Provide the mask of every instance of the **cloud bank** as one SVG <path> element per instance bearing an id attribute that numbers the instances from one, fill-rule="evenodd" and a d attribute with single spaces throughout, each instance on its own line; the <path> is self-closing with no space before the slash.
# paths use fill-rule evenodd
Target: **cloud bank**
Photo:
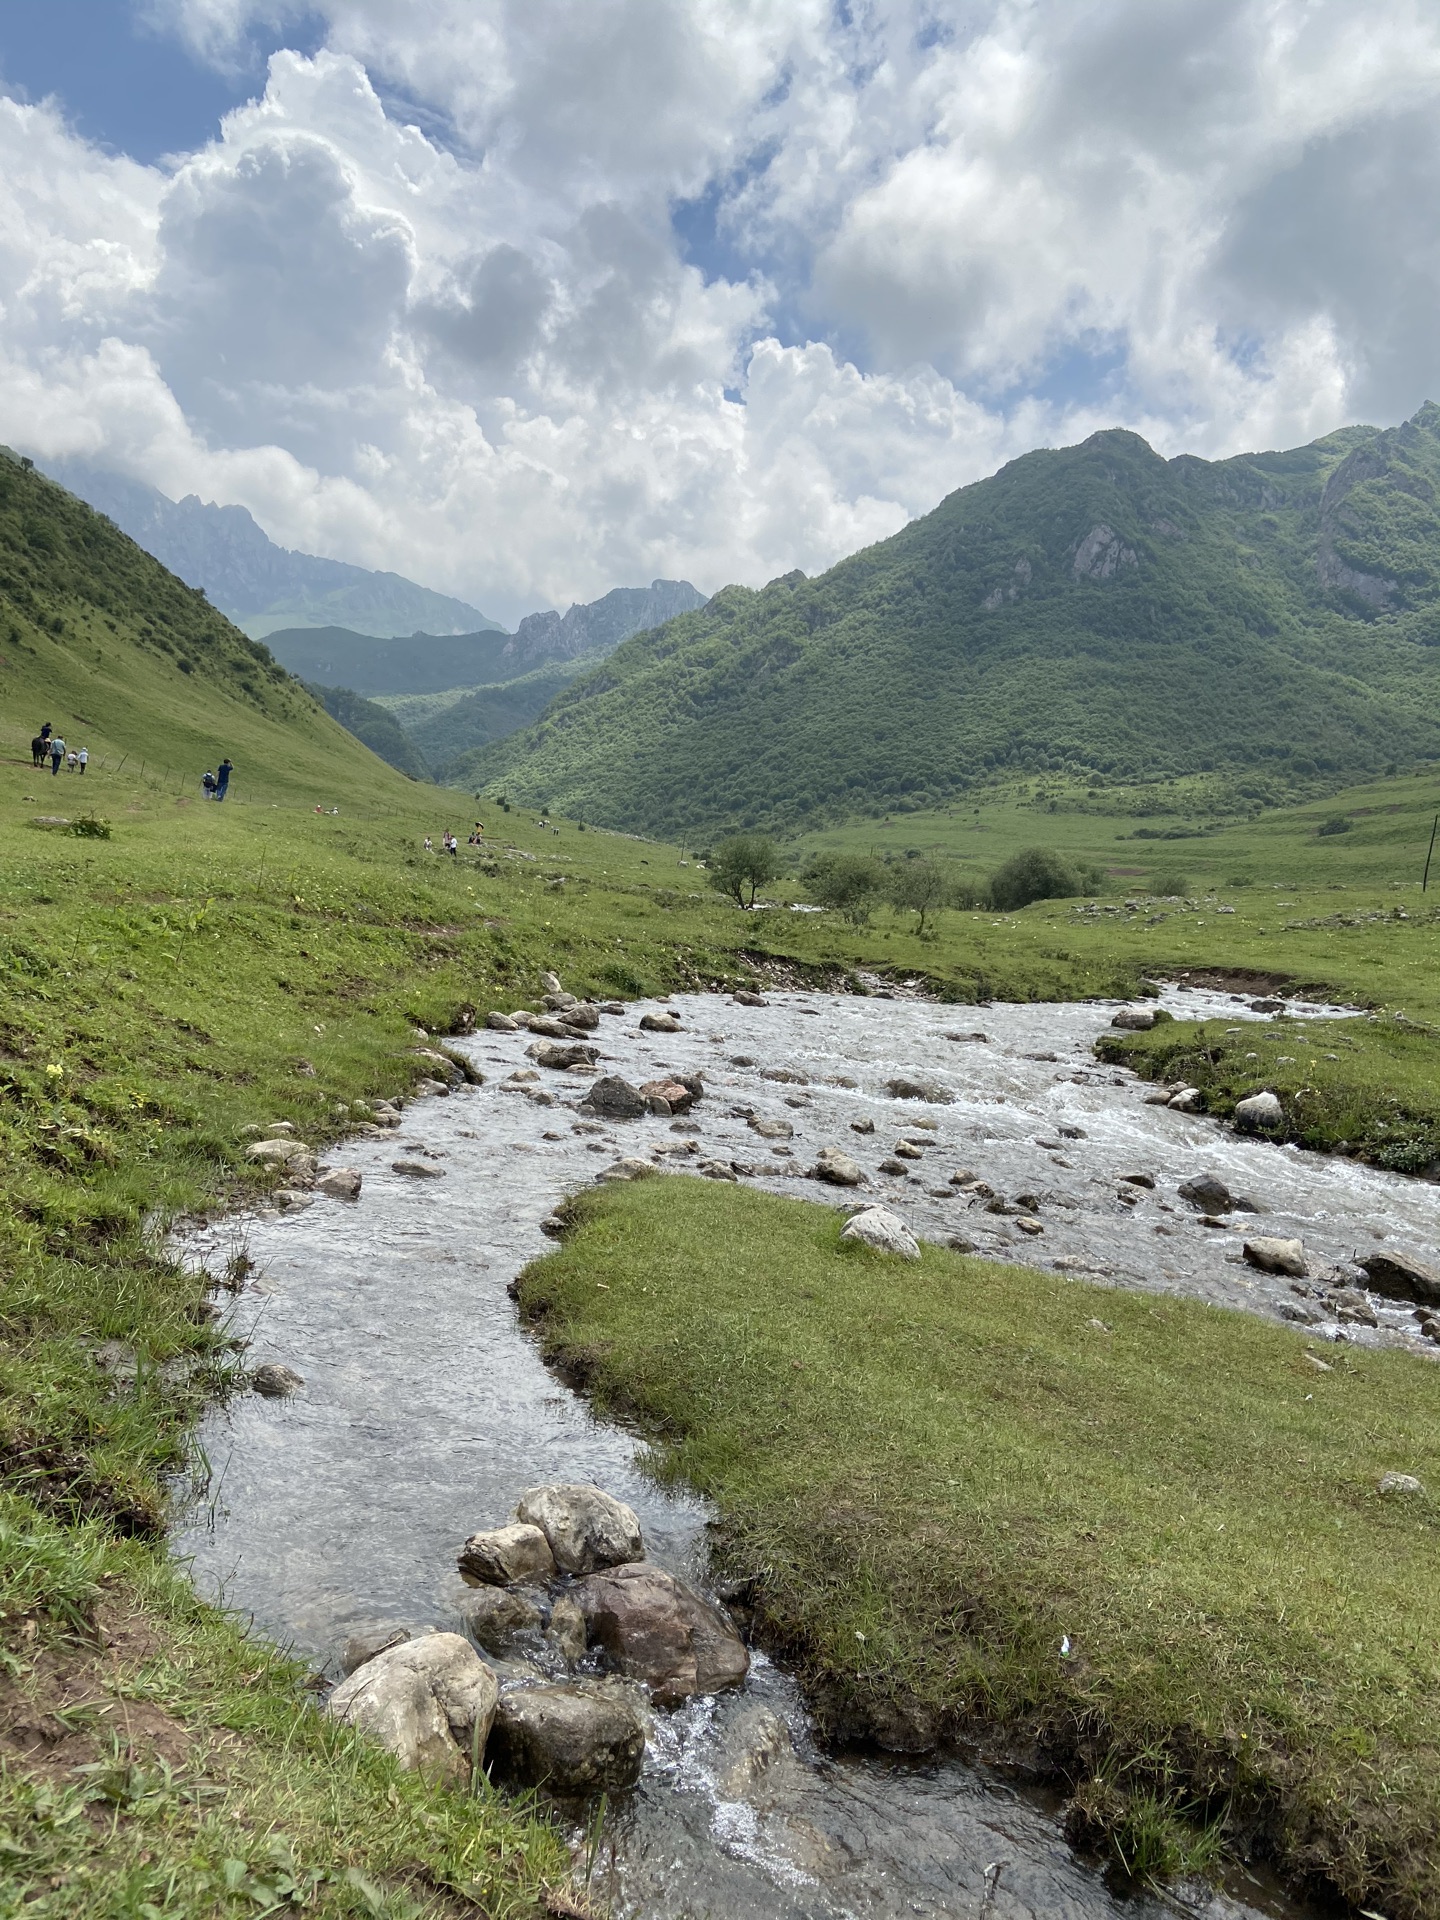
<path id="1" fill-rule="evenodd" d="M 312 59 L 284 50 L 285 9 L 249 0 L 149 0 L 153 17 L 219 65 L 267 31 L 276 43 L 263 90 L 203 150 L 151 167 L 88 146 L 67 130 L 62 103 L 0 105 L 0 435 L 43 456 L 76 453 L 178 493 L 243 503 L 283 544 L 405 573 L 506 617 L 662 574 L 707 588 L 830 564 L 1022 450 L 1123 423 L 1171 453 L 1293 444 L 1358 417 L 1392 422 L 1440 391 L 1440 14 L 1410 0 L 1034 0 L 512 0 L 321 0 L 327 43 Z"/>

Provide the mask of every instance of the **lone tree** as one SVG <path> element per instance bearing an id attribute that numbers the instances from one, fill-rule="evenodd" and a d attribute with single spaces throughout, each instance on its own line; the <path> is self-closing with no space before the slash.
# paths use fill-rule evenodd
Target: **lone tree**
<path id="1" fill-rule="evenodd" d="M 917 933 L 924 935 L 927 919 L 958 902 L 960 891 L 950 873 L 936 861 L 921 857 L 894 863 L 887 875 L 886 893 L 895 910 L 903 912 L 914 911 L 918 916 Z"/>
<path id="2" fill-rule="evenodd" d="M 1017 853 L 1002 865 L 992 877 L 989 890 L 991 907 L 1005 911 L 1019 909 L 1039 900 L 1070 897 L 1097 891 L 1102 883 L 1102 876 L 1096 868 L 1078 866 L 1051 850 L 1032 847 Z"/>
<path id="3" fill-rule="evenodd" d="M 713 851 L 708 862 L 709 884 L 716 890 L 730 897 L 743 909 L 753 908 L 758 890 L 777 877 L 781 870 L 780 854 L 774 843 L 766 837 L 757 835 L 739 835 L 724 841 Z"/>
<path id="4" fill-rule="evenodd" d="M 827 853 L 815 857 L 803 877 L 813 900 L 820 906 L 840 912 L 853 926 L 867 923 L 873 905 L 884 889 L 884 870 L 878 861 L 868 856 L 855 854 Z"/>

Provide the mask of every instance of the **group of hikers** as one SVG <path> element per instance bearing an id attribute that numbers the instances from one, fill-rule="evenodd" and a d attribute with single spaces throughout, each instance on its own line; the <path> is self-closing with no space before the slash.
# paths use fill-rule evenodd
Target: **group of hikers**
<path id="1" fill-rule="evenodd" d="M 458 859 L 459 838 L 451 831 L 447 830 L 442 836 L 440 851 Z M 471 847 L 484 845 L 484 830 L 481 822 L 476 820 L 467 843 Z M 431 836 L 426 835 L 423 842 L 423 850 L 429 854 L 435 851 Z"/>
<path id="2" fill-rule="evenodd" d="M 89 759 L 88 749 L 84 747 L 77 749 L 68 746 L 64 739 L 54 732 L 52 723 L 46 722 L 40 731 L 32 740 L 32 766 L 42 770 L 48 757 L 53 775 L 57 775 L 63 762 L 68 771 L 84 775 Z"/>
<path id="3" fill-rule="evenodd" d="M 227 755 L 221 762 L 217 770 L 207 770 L 202 777 L 201 784 L 204 797 L 222 802 L 227 796 L 229 781 L 233 770 L 233 764 Z"/>

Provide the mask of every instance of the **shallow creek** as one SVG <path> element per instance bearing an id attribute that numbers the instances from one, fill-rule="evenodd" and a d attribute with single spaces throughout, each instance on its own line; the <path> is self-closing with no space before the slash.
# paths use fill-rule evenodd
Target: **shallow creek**
<path id="1" fill-rule="evenodd" d="M 328 1156 L 363 1173 L 361 1199 L 229 1222 L 186 1241 L 185 1255 L 217 1271 L 242 1244 L 257 1267 L 231 1318 L 256 1364 L 275 1359 L 300 1370 L 306 1386 L 288 1402 L 245 1396 L 207 1416 L 200 1436 L 212 1476 L 178 1541 L 199 1586 L 331 1673 L 346 1635 L 382 1620 L 453 1629 L 463 1592 L 454 1557 L 467 1533 L 503 1521 L 522 1489 L 545 1481 L 592 1480 L 637 1508 L 651 1557 L 703 1583 L 705 1509 L 648 1481 L 632 1435 L 600 1422 L 544 1369 L 505 1291 L 518 1269 L 547 1248 L 539 1223 L 616 1157 L 642 1155 L 679 1174 L 719 1161 L 773 1191 L 839 1204 L 861 1198 L 803 1178 L 819 1146 L 842 1146 L 865 1167 L 870 1188 L 927 1239 L 962 1236 L 992 1255 L 1271 1314 L 1294 1311 L 1290 1287 L 1243 1264 L 1240 1233 L 1206 1226 L 1176 1195 L 1177 1183 L 1208 1170 L 1266 1210 L 1236 1227 L 1304 1239 L 1313 1273 L 1387 1240 L 1426 1259 L 1440 1255 L 1440 1188 L 1237 1137 L 1206 1120 L 1143 1103 L 1148 1087 L 1092 1057 L 1115 1003 L 949 1008 L 918 1000 L 799 994 L 753 1009 L 708 996 L 675 996 L 682 1033 L 641 1033 L 639 1004 L 601 1022 L 601 1069 L 641 1083 L 665 1069 L 703 1073 L 708 1091 L 692 1116 L 599 1125 L 575 1109 L 588 1079 L 554 1071 L 517 1088 L 530 1035 L 483 1033 L 464 1043 L 486 1083 L 410 1106 L 400 1131 L 351 1141 Z M 640 1789 L 610 1812 L 596 1886 L 616 1914 L 640 1920 L 840 1920 L 840 1916 L 1147 1916 L 1177 1904 L 1119 1899 L 1063 1844 L 1054 1807 L 983 1770 L 825 1757 L 814 1750 L 794 1684 L 761 1656 L 742 1691 L 659 1717 Z M 1036 1195 L 1044 1233 L 1031 1238 L 947 1184 L 964 1167 L 1002 1195 Z M 1408 1309 L 1378 1301 L 1378 1329 L 1316 1321 L 1303 1335 L 1424 1347 Z M 795 1748 L 748 1780 L 741 1757 L 766 1707 L 790 1726 Z M 1243 1896 L 1194 1891 L 1184 1909 L 1212 1917 L 1287 1910 L 1253 1886 Z M 1247 1020 L 1246 1003 L 1212 992 L 1176 991 L 1166 1004 L 1186 1016 Z M 901 1077 L 950 1095 L 946 1104 L 893 1099 L 884 1086 Z M 905 1177 L 877 1171 L 906 1136 L 925 1145 Z M 790 1122 L 791 1140 L 759 1136 L 750 1117 Z M 395 1159 L 421 1160 L 441 1175 L 427 1180 L 392 1171 Z M 1148 1172 L 1155 1189 L 1123 1188 L 1119 1175 Z"/>

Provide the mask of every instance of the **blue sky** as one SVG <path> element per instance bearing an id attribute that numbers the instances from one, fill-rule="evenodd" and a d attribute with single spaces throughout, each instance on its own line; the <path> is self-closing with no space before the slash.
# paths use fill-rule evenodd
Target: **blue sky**
<path id="1" fill-rule="evenodd" d="M 402 572 L 504 617 L 665 575 L 713 588 L 831 564 L 1020 452 L 1122 424 L 1170 454 L 1295 445 L 1356 418 L 1392 424 L 1440 389 L 1440 10 L 1400 0 L 940 0 L 453 0 L 8 0 L 0 9 L 0 438 L 43 456 L 80 458 L 162 488 L 245 505 L 281 543 Z"/>

